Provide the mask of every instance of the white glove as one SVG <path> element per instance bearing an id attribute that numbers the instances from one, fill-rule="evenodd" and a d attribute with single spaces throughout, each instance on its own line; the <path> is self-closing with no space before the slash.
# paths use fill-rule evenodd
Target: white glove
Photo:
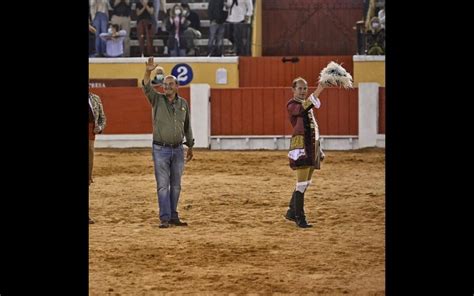
<path id="1" fill-rule="evenodd" d="M 325 157 L 325 155 L 321 147 L 320 148 L 320 160 L 323 161 Z"/>
<path id="2" fill-rule="evenodd" d="M 94 133 L 97 134 L 101 133 L 102 130 L 101 129 L 99 126 L 96 126 L 94 129 Z"/>

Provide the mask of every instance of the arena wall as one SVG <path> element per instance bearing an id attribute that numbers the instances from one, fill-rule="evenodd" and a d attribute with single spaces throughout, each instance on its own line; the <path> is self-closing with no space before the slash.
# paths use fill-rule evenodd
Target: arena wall
<path id="1" fill-rule="evenodd" d="M 318 72 L 332 60 L 343 64 L 348 71 L 354 73 L 354 89 L 347 90 L 333 88 L 325 90 L 321 95 L 322 108 L 315 111 L 320 127 L 323 148 L 341 150 L 375 146 L 385 147 L 385 91 L 384 58 L 378 57 L 362 58 L 355 56 L 352 64 L 347 56 L 328 56 L 326 57 L 300 57 L 300 62 L 295 64 L 282 63 L 282 57 L 262 57 L 256 58 L 242 57 L 231 60 L 224 58 L 221 63 L 214 59 L 206 63 L 210 68 L 202 71 L 202 64 L 193 64 L 193 68 L 199 69 L 192 82 L 185 86 L 181 86 L 179 92 L 190 104 L 192 124 L 196 140 L 196 147 L 216 149 L 288 149 L 291 128 L 286 117 L 285 107 L 292 94 L 290 86 L 292 78 L 299 76 L 307 78 L 310 86 L 309 92 L 313 92 Z M 152 127 L 150 106 L 140 87 L 93 87 L 92 88 L 102 99 L 107 117 L 107 126 L 103 134 L 97 137 L 96 147 L 150 147 Z M 90 66 L 91 79 L 135 79 L 140 83 L 146 58 L 134 58 L 132 62 L 107 62 L 97 58 Z M 215 70 L 223 65 L 236 68 L 228 72 L 228 84 L 224 87 L 215 83 L 194 83 L 198 81 L 212 81 Z M 169 73 L 174 65 L 180 62 L 193 63 L 194 59 L 155 59 Z M 311 76 L 315 77 L 315 81 L 309 80 Z M 240 83 L 240 87 L 231 85 Z"/>
<path id="2" fill-rule="evenodd" d="M 238 63 L 238 57 L 177 57 L 175 58 L 167 57 L 165 58 L 155 58 L 154 61 L 164 68 L 166 74 L 171 74 L 173 68 L 178 64 L 186 64 L 190 66 L 193 72 L 193 79 L 188 83 L 205 83 L 214 88 L 226 88 L 239 86 Z M 132 79 L 137 79 L 137 86 L 139 86 L 143 78 L 145 65 L 147 58 L 89 58 L 89 78 L 94 79 L 104 78 L 111 79 L 121 79 L 125 78 Z M 227 78 L 226 83 L 217 83 L 216 78 L 218 69 L 225 69 Z"/>

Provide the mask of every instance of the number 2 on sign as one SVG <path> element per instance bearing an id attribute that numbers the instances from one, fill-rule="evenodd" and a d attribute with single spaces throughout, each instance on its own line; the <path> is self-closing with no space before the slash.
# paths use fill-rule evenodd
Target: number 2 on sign
<path id="1" fill-rule="evenodd" d="M 179 81 L 186 81 L 188 79 L 188 75 L 187 77 L 188 72 L 187 68 L 183 66 L 179 67 L 178 66 L 177 72 L 179 73 L 177 79 Z"/>

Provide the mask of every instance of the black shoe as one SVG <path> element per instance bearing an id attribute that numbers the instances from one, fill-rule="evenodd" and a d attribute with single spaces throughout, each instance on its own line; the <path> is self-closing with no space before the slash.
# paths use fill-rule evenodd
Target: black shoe
<path id="1" fill-rule="evenodd" d="M 159 225 L 159 228 L 169 228 L 170 226 L 169 222 L 167 221 L 161 221 Z"/>
<path id="2" fill-rule="evenodd" d="M 300 217 L 296 217 L 295 222 L 298 227 L 303 228 L 309 228 L 313 226 L 313 225 L 307 223 L 307 222 L 304 216 Z"/>
<path id="3" fill-rule="evenodd" d="M 290 200 L 289 204 L 289 208 L 286 213 L 285 218 L 286 219 L 290 221 L 295 221 L 295 207 L 294 207 L 296 191 L 294 191 Z"/>
<path id="4" fill-rule="evenodd" d="M 183 222 L 179 219 L 171 219 L 169 222 L 169 223 L 174 225 L 177 226 L 188 226 L 188 223 L 184 222 Z"/>

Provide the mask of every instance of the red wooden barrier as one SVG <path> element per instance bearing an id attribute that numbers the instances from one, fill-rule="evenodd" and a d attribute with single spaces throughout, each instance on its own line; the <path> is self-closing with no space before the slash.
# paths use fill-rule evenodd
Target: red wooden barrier
<path id="1" fill-rule="evenodd" d="M 286 107 L 287 102 L 293 95 L 290 87 L 250 88 L 234 89 L 211 89 L 211 135 L 291 135 L 291 126 L 288 121 Z M 322 105 L 320 109 L 315 109 L 321 134 L 326 135 L 358 135 L 358 89 L 345 90 L 333 88 L 325 90 L 320 97 Z M 310 88 L 309 93 L 315 90 Z"/>
<path id="2" fill-rule="evenodd" d="M 141 88 L 137 87 L 112 87 L 108 88 L 94 88 L 90 90 L 101 97 L 103 104 L 107 120 L 107 124 L 103 134 L 143 134 L 152 133 L 152 117 L 150 105 Z M 189 87 L 179 89 L 179 94 L 190 103 L 190 92 Z"/>
<path id="3" fill-rule="evenodd" d="M 378 128 L 378 133 L 381 134 L 385 134 L 385 91 L 385 87 L 380 87 L 379 90 L 379 109 Z"/>
<path id="4" fill-rule="evenodd" d="M 292 94 L 291 87 L 254 87 L 253 88 L 211 89 L 211 135 L 290 135 L 292 130 L 287 118 L 286 105 Z M 100 96 L 103 102 L 107 118 L 107 124 L 104 134 L 146 134 L 152 132 L 151 108 L 141 88 L 135 87 L 114 87 L 112 88 L 97 88 L 91 90 Z M 322 105 L 320 109 L 315 109 L 316 114 L 322 135 L 358 135 L 358 89 L 347 90 L 332 88 L 324 91 L 320 97 Z M 190 102 L 190 88 L 180 88 L 180 95 Z M 309 91 L 314 91 L 314 86 Z"/>
<path id="5" fill-rule="evenodd" d="M 281 55 L 278 57 L 239 57 L 239 87 L 268 87 L 272 86 L 283 87 L 291 87 L 292 80 L 299 76 L 305 78 L 310 86 L 316 86 L 316 82 L 322 69 L 327 66 L 328 62 L 334 61 L 342 65 L 353 76 L 353 65 L 352 56 L 299 56 L 299 63 L 290 63 L 292 62 L 283 63 Z"/>

